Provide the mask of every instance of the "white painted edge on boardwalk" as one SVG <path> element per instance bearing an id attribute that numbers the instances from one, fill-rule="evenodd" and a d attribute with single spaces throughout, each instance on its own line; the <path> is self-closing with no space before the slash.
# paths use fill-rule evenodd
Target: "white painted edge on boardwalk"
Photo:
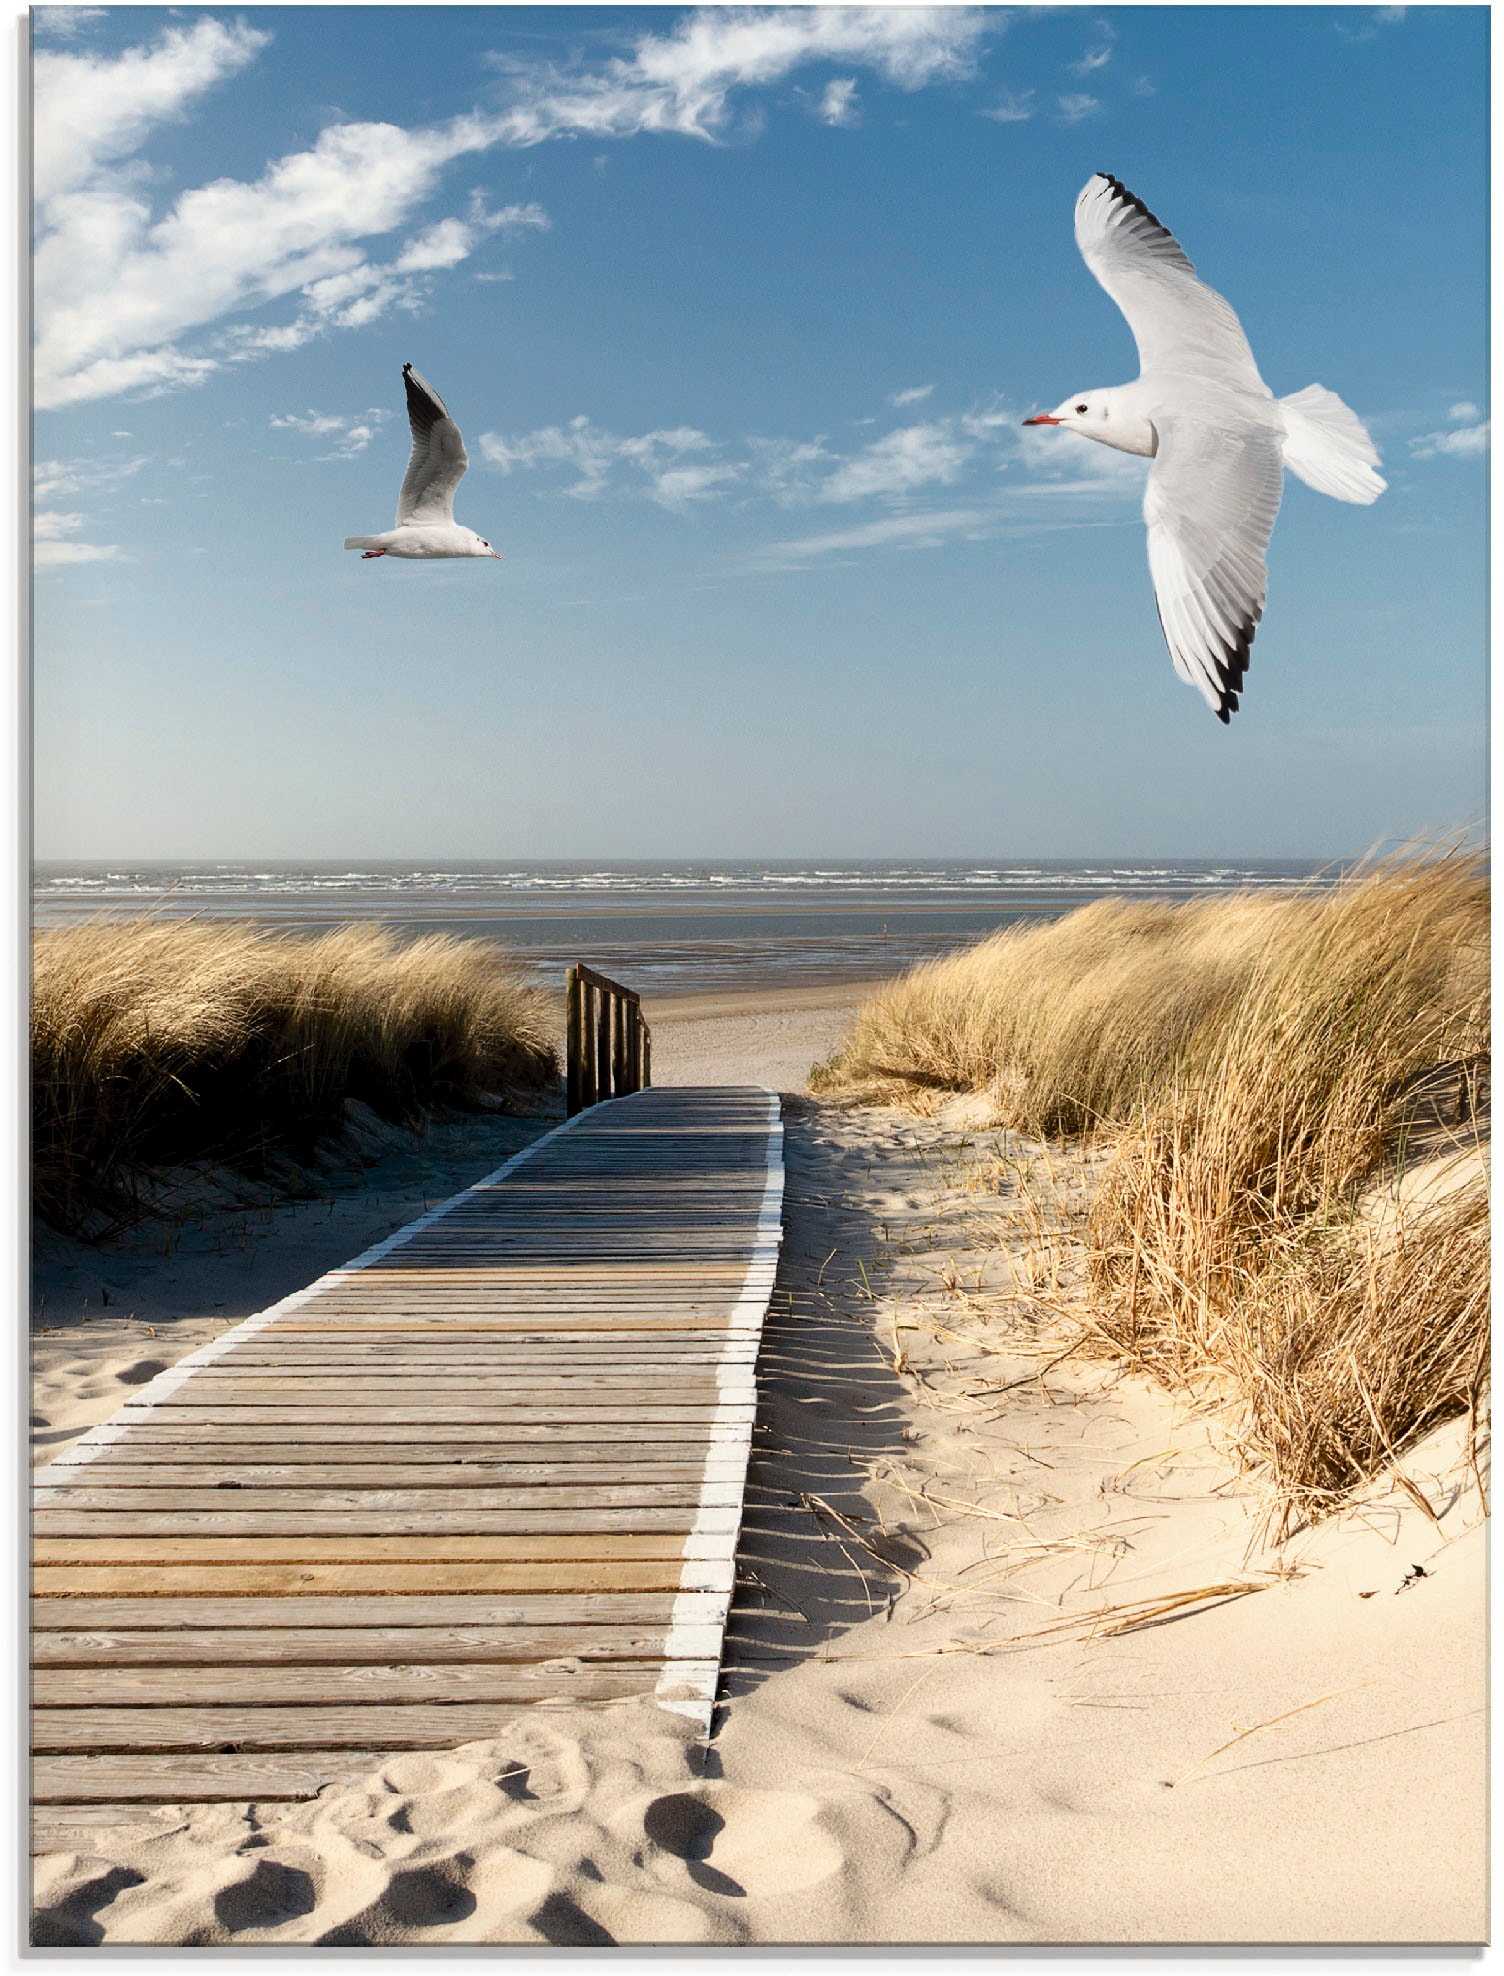
<path id="1" fill-rule="evenodd" d="M 67 1452 L 33 1473 L 33 1487 L 44 1487 L 74 1479 L 77 1470 L 104 1452 L 140 1422 L 147 1412 L 181 1388 L 197 1369 L 211 1363 L 280 1318 L 301 1307 L 335 1281 L 371 1265 L 449 1213 L 479 1189 L 493 1187 L 539 1151 L 590 1116 L 589 1110 L 578 1113 L 528 1144 L 491 1173 L 315 1281 L 244 1320 L 175 1363 L 133 1394 L 117 1413 L 84 1434 Z"/>
<path id="2" fill-rule="evenodd" d="M 753 1421 L 741 1400 L 746 1360 L 735 1342 L 739 1332 L 761 1334 L 773 1288 L 782 1240 L 782 1206 L 785 1180 L 784 1137 L 780 1098 L 769 1087 L 761 1087 L 768 1102 L 767 1175 L 747 1271 L 728 1323 L 727 1342 L 715 1374 L 724 1397 L 712 1424 L 696 1522 L 684 1548 L 686 1561 L 665 1644 L 665 1666 L 656 1692 L 660 1707 L 692 1719 L 709 1738 L 720 1671 L 719 1655 L 701 1692 L 691 1699 L 678 1692 L 690 1684 L 686 1664 L 691 1659 L 706 1564 L 713 1556 L 723 1558 L 726 1574 L 726 1604 L 720 1616 L 723 1628 L 734 1584 L 734 1558 L 739 1537 Z M 720 1476 L 733 1464 L 738 1478 L 738 1502 L 733 1527 L 723 1533 L 718 1527 L 711 1486 L 712 1469 Z"/>

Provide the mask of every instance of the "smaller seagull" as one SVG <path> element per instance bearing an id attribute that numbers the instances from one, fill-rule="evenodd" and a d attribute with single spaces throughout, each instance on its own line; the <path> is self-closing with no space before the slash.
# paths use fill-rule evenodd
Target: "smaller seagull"
<path id="1" fill-rule="evenodd" d="M 1085 185 L 1076 204 L 1075 238 L 1086 265 L 1124 314 L 1138 346 L 1141 375 L 1134 383 L 1072 394 L 1055 412 L 1026 419 L 1026 426 L 1062 426 L 1106 445 L 1155 460 L 1143 496 L 1149 563 L 1163 633 L 1178 676 L 1197 688 L 1225 725 L 1236 710 L 1267 588 L 1265 554 L 1279 505 L 1285 467 L 1318 491 L 1347 502 L 1370 504 L 1385 490 L 1377 453 L 1362 422 L 1337 395 L 1317 384 L 1277 400 L 1264 383 L 1238 319 L 1225 299 L 1200 281 L 1179 243 L 1144 204 L 1111 174 L 1096 174 Z"/>
<path id="2" fill-rule="evenodd" d="M 454 493 L 468 466 L 468 456 L 459 430 L 436 392 L 409 363 L 402 366 L 413 446 L 398 500 L 396 526 L 382 535 L 345 537 L 344 549 L 360 549 L 365 560 L 385 556 L 420 559 L 500 556 L 474 531 L 453 521 Z"/>

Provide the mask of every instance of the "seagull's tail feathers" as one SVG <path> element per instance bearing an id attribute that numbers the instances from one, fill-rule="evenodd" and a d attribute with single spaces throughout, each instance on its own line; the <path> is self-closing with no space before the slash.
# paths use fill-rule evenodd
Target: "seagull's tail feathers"
<path id="1" fill-rule="evenodd" d="M 1385 490 L 1387 483 L 1377 471 L 1380 457 L 1359 417 L 1334 393 L 1317 384 L 1277 401 L 1283 417 L 1285 432 L 1283 455 L 1286 466 L 1315 490 L 1348 503 L 1370 504 Z"/>
<path id="2" fill-rule="evenodd" d="M 378 548 L 381 544 L 381 537 L 356 536 L 344 538 L 343 548 L 347 550 L 372 550 Z"/>

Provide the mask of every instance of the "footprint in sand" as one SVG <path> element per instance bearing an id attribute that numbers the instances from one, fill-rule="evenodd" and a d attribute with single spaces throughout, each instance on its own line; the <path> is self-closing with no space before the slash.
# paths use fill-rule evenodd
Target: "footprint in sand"
<path id="1" fill-rule="evenodd" d="M 31 1940 L 35 1946 L 93 1946 L 105 1940 L 105 1926 L 97 1917 L 124 1889 L 144 1883 L 144 1874 L 120 1865 L 104 1868 L 102 1862 L 76 1855 L 38 1862 Z M 91 1865 L 104 1869 L 95 1873 L 88 1872 Z"/>
<path id="2" fill-rule="evenodd" d="M 114 1376 L 118 1382 L 132 1386 L 143 1385 L 166 1369 L 168 1362 L 160 1359 L 148 1358 L 117 1369 Z"/>
<path id="3" fill-rule="evenodd" d="M 223 1930 L 232 1936 L 277 1928 L 288 1921 L 313 1912 L 322 1892 L 323 1875 L 319 1863 L 310 1853 L 301 1865 L 263 1856 L 247 1862 L 245 1875 L 220 1888 L 213 1896 L 213 1911 Z"/>
<path id="4" fill-rule="evenodd" d="M 800 1891 L 838 1873 L 845 1862 L 840 1848 L 820 1824 L 821 1803 L 808 1795 L 709 1786 L 699 1790 L 673 1793 L 653 1799 L 642 1813 L 643 1834 L 662 1852 L 683 1862 L 692 1881 L 706 1890 L 735 1898 Z"/>

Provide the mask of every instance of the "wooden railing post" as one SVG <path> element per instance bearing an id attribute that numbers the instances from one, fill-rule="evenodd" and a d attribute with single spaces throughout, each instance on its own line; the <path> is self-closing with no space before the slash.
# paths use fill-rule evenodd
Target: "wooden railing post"
<path id="1" fill-rule="evenodd" d="M 566 1115 L 572 1117 L 585 1107 L 582 1092 L 583 1056 L 582 1045 L 583 1020 L 582 1009 L 583 991 L 577 968 L 571 964 L 566 973 Z"/>
<path id="2" fill-rule="evenodd" d="M 640 1059 L 640 1043 L 642 1022 L 639 1005 L 629 1007 L 626 1037 L 626 1088 L 633 1093 L 641 1090 Z"/>
<path id="3" fill-rule="evenodd" d="M 598 1099 L 610 1098 L 614 1094 L 610 1087 L 611 1057 L 611 1026 L 614 997 L 597 988 L 596 1060 L 597 1090 Z"/>
<path id="4" fill-rule="evenodd" d="M 566 1103 L 569 1116 L 609 1097 L 625 1095 L 648 1088 L 651 1082 L 651 1031 L 642 1015 L 639 995 L 580 963 L 569 967 L 566 976 Z"/>

